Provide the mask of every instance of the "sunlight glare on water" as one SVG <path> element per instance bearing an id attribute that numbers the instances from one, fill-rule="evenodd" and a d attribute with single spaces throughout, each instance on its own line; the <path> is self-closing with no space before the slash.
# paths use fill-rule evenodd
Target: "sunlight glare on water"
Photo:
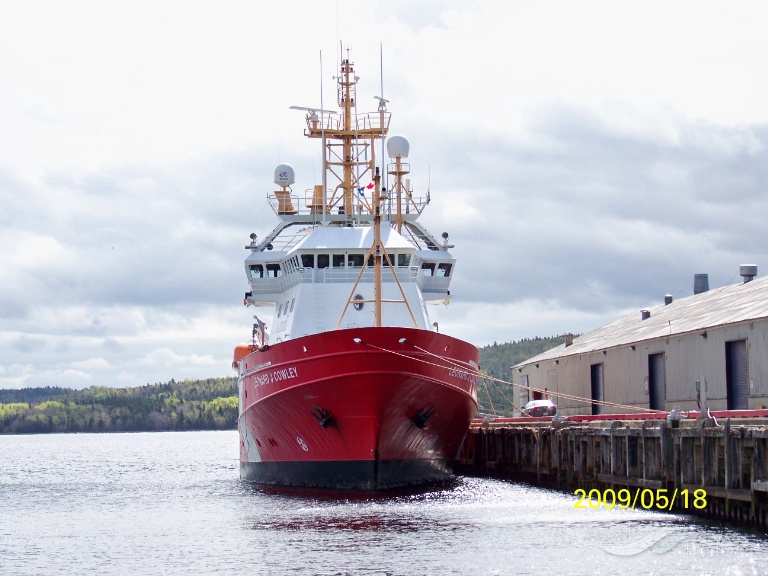
<path id="1" fill-rule="evenodd" d="M 238 480 L 237 432 L 188 432 L 176 433 L 0 436 L 0 574 L 28 575 L 84 573 L 110 575 L 180 574 L 415 575 L 545 574 L 549 576 L 636 573 L 665 575 L 704 574 L 758 575 L 768 573 L 764 534 L 728 526 L 687 515 L 613 509 L 574 509 L 575 495 L 497 480 L 464 477 L 444 486 L 383 495 L 357 494 L 259 488 Z"/>

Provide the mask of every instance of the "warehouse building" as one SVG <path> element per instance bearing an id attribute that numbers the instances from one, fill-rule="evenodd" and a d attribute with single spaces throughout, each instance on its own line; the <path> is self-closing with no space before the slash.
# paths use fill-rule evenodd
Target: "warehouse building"
<path id="1" fill-rule="evenodd" d="M 577 337 L 567 337 L 564 344 L 513 367 L 513 392 L 513 402 L 520 408 L 530 400 L 548 396 L 558 407 L 558 413 L 563 415 L 627 413 L 627 406 L 657 410 L 697 410 L 702 399 L 711 410 L 759 409 L 768 406 L 768 277 L 756 279 L 757 266 L 741 265 L 742 283 L 709 290 L 707 276 L 699 273 L 694 280 L 694 295 L 674 301 L 668 294 L 663 304 L 633 313 L 608 325 Z"/>

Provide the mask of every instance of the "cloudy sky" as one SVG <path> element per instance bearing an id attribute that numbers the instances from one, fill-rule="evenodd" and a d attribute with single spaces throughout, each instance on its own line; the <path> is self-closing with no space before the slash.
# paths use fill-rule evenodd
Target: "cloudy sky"
<path id="1" fill-rule="evenodd" d="M 321 77 L 326 108 L 335 101 L 334 73 L 340 42 L 357 66 L 359 111 L 375 110 L 381 87 L 380 50 L 383 46 L 383 89 L 393 116 L 391 129 L 410 138 L 411 181 L 418 193 L 430 187 L 433 201 L 421 221 L 436 234 L 449 231 L 458 260 L 451 305 L 438 310 L 441 330 L 481 345 L 570 332 L 584 333 L 633 310 L 692 294 L 694 273 L 708 273 L 711 288 L 738 282 L 738 264 L 753 263 L 768 272 L 768 238 L 763 221 L 768 210 L 768 39 L 762 1 L 671 1 L 468 0 L 143 2 L 30 1 L 0 3 L 0 387 L 134 385 L 178 379 L 230 375 L 232 346 L 249 337 L 253 311 L 241 305 L 247 285 L 241 264 L 250 232 L 264 236 L 277 222 L 266 203 L 277 163 L 292 163 L 301 190 L 319 181 L 317 144 L 303 137 L 304 117 L 289 105 L 319 105 Z"/>

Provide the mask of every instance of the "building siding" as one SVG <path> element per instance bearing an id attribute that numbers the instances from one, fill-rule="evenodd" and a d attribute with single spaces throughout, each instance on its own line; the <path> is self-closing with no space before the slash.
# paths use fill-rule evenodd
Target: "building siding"
<path id="1" fill-rule="evenodd" d="M 547 391 L 562 415 L 591 414 L 591 404 L 556 396 L 561 393 L 589 399 L 591 395 L 591 365 L 603 363 L 603 399 L 608 402 L 642 408 L 650 408 L 650 394 L 646 387 L 649 376 L 649 355 L 664 354 L 665 406 L 667 411 L 675 407 L 685 410 L 697 409 L 696 381 L 703 376 L 707 382 L 707 397 L 710 410 L 727 410 L 726 343 L 745 339 L 747 350 L 747 400 L 749 409 L 768 407 L 768 319 L 759 318 L 725 326 L 711 327 L 704 330 L 641 341 L 634 344 L 558 356 L 552 353 L 548 359 L 533 360 L 516 366 L 512 371 L 514 384 L 520 384 L 526 375 L 530 387 Z M 620 407 L 603 406 L 602 414 L 628 412 Z M 520 389 L 516 386 L 513 391 L 513 400 L 519 407 Z"/>

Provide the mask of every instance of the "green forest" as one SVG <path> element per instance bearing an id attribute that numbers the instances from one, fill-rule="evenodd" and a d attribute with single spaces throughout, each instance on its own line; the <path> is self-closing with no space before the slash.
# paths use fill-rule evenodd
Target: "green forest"
<path id="1" fill-rule="evenodd" d="M 204 380 L 187 380 L 180 382 L 159 383 L 129 388 L 116 388 L 105 386 L 95 386 L 81 390 L 53 387 L 0 390 L 0 434 L 72 432 L 117 432 L 173 430 L 211 430 L 236 428 L 238 406 L 236 378 L 211 378 Z"/>
<path id="2" fill-rule="evenodd" d="M 107 386 L 95 386 L 80 390 L 58 387 L 31 388 L 0 390 L 0 434 L 52 433 L 71 432 L 116 432 L 236 429 L 238 406 L 236 378 L 231 377 L 200 380 L 172 381 L 128 388 L 118 388 Z M 480 349 L 480 369 L 490 377 L 510 382 L 510 367 L 561 344 L 565 337 L 556 337 L 525 339 L 515 342 L 487 346 Z M 511 415 L 511 386 L 488 380 L 480 383 L 479 396 L 480 412 L 501 415 Z"/>

